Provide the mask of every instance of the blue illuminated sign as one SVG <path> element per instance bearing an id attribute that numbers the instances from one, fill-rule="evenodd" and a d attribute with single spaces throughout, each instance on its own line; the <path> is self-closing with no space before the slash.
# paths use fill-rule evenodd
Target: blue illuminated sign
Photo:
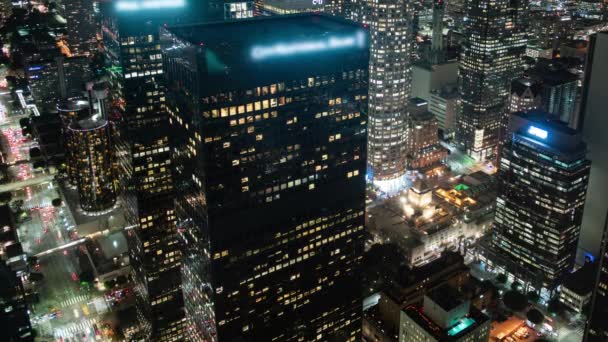
<path id="1" fill-rule="evenodd" d="M 161 9 L 176 8 L 180 8 L 185 6 L 185 0 L 125 0 L 116 2 L 116 9 L 120 11 L 133 11 L 144 10 Z"/>
<path id="2" fill-rule="evenodd" d="M 548 137 L 548 133 L 547 131 L 534 126 L 530 126 L 528 129 L 528 133 L 536 137 L 543 139 L 543 140 L 547 138 Z"/>
<path id="3" fill-rule="evenodd" d="M 361 48 L 365 46 L 365 35 L 361 30 L 354 35 L 343 37 L 329 37 L 323 40 L 313 40 L 284 43 L 278 43 L 273 45 L 261 46 L 254 46 L 251 51 L 252 58 L 256 60 L 260 60 L 272 57 L 287 56 L 292 55 L 309 53 L 330 50 L 347 49 L 345 48 L 357 47 Z"/>
<path id="4" fill-rule="evenodd" d="M 43 66 L 32 66 L 34 67 L 30 67 L 29 66 L 28 71 L 36 71 L 40 70 L 44 68 Z"/>

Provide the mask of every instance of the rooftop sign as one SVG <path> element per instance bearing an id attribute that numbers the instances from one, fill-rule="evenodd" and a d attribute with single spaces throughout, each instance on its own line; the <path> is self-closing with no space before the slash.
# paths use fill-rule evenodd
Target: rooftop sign
<path id="1" fill-rule="evenodd" d="M 251 55 L 254 60 L 260 60 L 275 57 L 285 56 L 332 50 L 347 49 L 345 48 L 357 47 L 362 48 L 365 44 L 365 35 L 361 30 L 354 35 L 343 37 L 331 36 L 323 39 L 292 42 L 286 43 L 279 43 L 272 45 L 257 45 L 252 48 Z"/>
<path id="2" fill-rule="evenodd" d="M 185 0 L 121 0 L 116 3 L 116 9 L 120 11 L 131 11 L 148 10 L 161 9 L 176 8 L 180 8 L 185 6 Z"/>
<path id="3" fill-rule="evenodd" d="M 545 140 L 548 136 L 548 132 L 535 126 L 530 126 L 527 132 L 532 135 L 541 139 Z"/>

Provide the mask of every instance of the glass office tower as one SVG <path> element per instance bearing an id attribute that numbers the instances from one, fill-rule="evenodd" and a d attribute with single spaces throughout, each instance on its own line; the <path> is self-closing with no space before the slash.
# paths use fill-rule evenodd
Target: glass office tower
<path id="1" fill-rule="evenodd" d="M 184 317 L 180 270 L 181 256 L 179 248 L 173 199 L 174 195 L 169 146 L 168 116 L 165 110 L 165 88 L 159 38 L 160 25 L 183 22 L 188 14 L 195 14 L 185 1 L 157 1 L 145 2 L 124 0 L 104 3 L 102 30 L 110 90 L 109 99 L 108 118 L 113 127 L 113 145 L 115 149 L 122 200 L 127 210 L 128 224 L 136 228 L 127 231 L 131 262 L 137 281 L 138 314 L 143 326 L 142 339 L 164 341 L 180 340 L 183 335 Z"/>
<path id="2" fill-rule="evenodd" d="M 476 160 L 481 161 L 495 156 L 500 137 L 501 127 L 506 127 L 506 105 L 511 81 L 521 76 L 523 69 L 523 60 L 526 44 L 526 31 L 525 16 L 528 6 L 528 0 L 467 0 L 465 4 L 464 41 L 461 54 L 459 87 L 462 100 L 461 112 L 456 132 L 457 141 L 465 152 Z"/>
<path id="3" fill-rule="evenodd" d="M 592 310 L 586 332 L 584 342 L 599 342 L 608 340 L 608 327 L 605 322 L 608 315 L 608 198 L 606 190 L 608 186 L 608 175 L 606 171 L 608 167 L 608 155 L 606 151 L 608 144 L 608 136 L 605 131 L 608 120 L 606 113 L 608 102 L 606 95 L 606 89 L 608 82 L 608 32 L 602 32 L 591 35 L 589 53 L 585 70 L 585 75 L 581 105 L 581 114 L 582 118 L 579 124 L 588 143 L 591 157 L 593 161 L 591 172 L 589 193 L 585 206 L 583 225 L 582 247 L 599 256 L 600 268 L 592 302 Z M 598 238 L 603 231 L 604 241 L 599 244 Z"/>
<path id="4" fill-rule="evenodd" d="M 85 55 L 89 55 L 95 52 L 97 41 L 97 35 L 99 28 L 95 21 L 94 4 L 94 0 L 62 0 L 60 7 L 63 14 L 67 22 L 67 41 L 70 54 L 76 56 Z"/>
<path id="5" fill-rule="evenodd" d="M 361 285 L 359 271 L 363 248 L 367 121 L 366 117 L 369 50 L 366 32 L 359 26 L 337 18 L 314 14 L 302 14 L 261 18 L 241 21 L 165 28 L 161 32 L 167 79 L 167 108 L 170 113 L 178 227 L 185 249 L 183 260 L 183 285 L 190 340 L 197 341 L 359 341 L 361 328 Z"/>
<path id="6" fill-rule="evenodd" d="M 527 114 L 519 112 L 512 115 L 509 129 L 513 134 L 511 140 L 503 147 L 498 176 L 499 184 L 493 236 L 493 244 L 501 253 L 520 265 L 540 276 L 546 289 L 553 290 L 558 284 L 563 275 L 571 270 L 575 259 L 589 177 L 590 161 L 586 159 L 586 145 L 582 142 L 581 134 L 562 123 L 545 120 L 546 113 L 532 111 Z"/>
<path id="7" fill-rule="evenodd" d="M 592 297 L 590 307 L 590 312 L 587 313 L 589 318 L 587 324 L 583 341 L 588 342 L 602 342 L 608 340 L 608 328 L 606 325 L 606 317 L 608 317 L 608 212 L 604 226 L 604 232 L 600 254 L 598 264 L 599 262 L 598 272 Z"/>

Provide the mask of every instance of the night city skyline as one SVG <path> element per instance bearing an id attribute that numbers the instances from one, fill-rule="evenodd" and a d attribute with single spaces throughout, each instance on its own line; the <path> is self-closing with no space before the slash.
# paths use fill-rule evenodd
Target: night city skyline
<path id="1" fill-rule="evenodd" d="M 0 342 L 102 341 L 289 342 L 608 342 L 608 118 L 608 1 L 597 0 L 0 0 Z"/>

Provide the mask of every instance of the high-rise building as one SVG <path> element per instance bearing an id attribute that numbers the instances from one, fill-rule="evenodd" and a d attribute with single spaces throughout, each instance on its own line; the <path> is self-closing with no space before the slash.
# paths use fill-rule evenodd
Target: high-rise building
<path id="1" fill-rule="evenodd" d="M 589 188 L 583 220 L 583 228 L 581 246 L 597 255 L 599 272 L 596 280 L 594 293 L 591 300 L 591 311 L 584 338 L 584 342 L 600 342 L 608 339 L 608 329 L 605 323 L 608 311 L 608 195 L 605 190 L 608 186 L 608 155 L 606 151 L 608 144 L 608 136 L 605 132 L 605 128 L 608 122 L 605 112 L 608 101 L 605 93 L 608 77 L 608 66 L 605 62 L 608 57 L 608 32 L 602 32 L 591 36 L 589 52 L 585 69 L 585 75 L 581 105 L 581 119 L 579 124 L 584 136 L 588 143 L 590 157 L 593 161 L 590 177 Z M 603 233 L 603 241 L 598 245 L 598 237 Z"/>
<path id="2" fill-rule="evenodd" d="M 460 101 L 460 95 L 455 84 L 453 85 L 449 85 L 430 92 L 429 107 L 429 111 L 434 114 L 438 121 L 438 127 L 443 138 L 453 137 L 459 111 Z"/>
<path id="3" fill-rule="evenodd" d="M 511 86 L 508 109 L 509 113 L 522 112 L 528 111 L 539 108 L 541 104 L 540 91 L 540 84 L 529 78 L 520 78 L 511 82 Z"/>
<path id="4" fill-rule="evenodd" d="M 367 34 L 360 26 L 337 18 L 315 14 L 269 17 L 224 23 L 202 24 L 163 28 L 163 55 L 167 80 L 167 109 L 170 113 L 178 227 L 185 249 L 183 260 L 183 285 L 190 341 L 359 341 L 361 329 L 361 287 L 359 268 L 363 252 L 364 204 L 366 158 L 369 49 Z"/>
<path id="5" fill-rule="evenodd" d="M 566 14 L 558 11 L 553 12 L 543 11 L 530 11 L 529 24 L 529 36 L 536 46 L 553 50 L 558 48 L 560 43 L 570 38 L 574 30 L 576 21 Z"/>
<path id="6" fill-rule="evenodd" d="M 408 170 L 417 170 L 423 173 L 431 170 L 436 167 L 441 166 L 441 164 L 446 158 L 448 154 L 448 150 L 439 144 L 439 137 L 438 124 L 437 120 L 433 114 L 425 110 L 419 113 L 411 113 L 408 122 L 408 155 L 407 162 Z"/>
<path id="7" fill-rule="evenodd" d="M 411 69 L 410 62 L 411 24 L 412 10 L 411 5 L 408 1 L 388 0 L 370 2 L 370 12 L 369 23 L 371 39 L 369 95 L 369 123 L 368 162 L 371 168 L 371 176 L 374 181 L 389 181 L 400 179 L 405 173 L 407 151 L 406 146 L 407 106 L 411 88 Z"/>
<path id="8" fill-rule="evenodd" d="M 98 28 L 95 21 L 94 14 L 94 0 L 64 0 L 60 2 L 62 8 L 61 11 L 67 23 L 67 42 L 70 54 L 75 56 L 88 55 L 92 54 L 95 50 L 97 42 L 97 34 Z"/>
<path id="9" fill-rule="evenodd" d="M 457 84 L 458 80 L 458 70 L 459 66 L 457 61 L 449 61 L 438 64 L 434 64 L 427 61 L 420 61 L 412 65 L 412 83 L 410 96 L 414 98 L 419 97 L 428 101 L 430 100 L 431 92 L 446 87 Z"/>
<path id="10" fill-rule="evenodd" d="M 3 340 L 7 341 L 34 342 L 34 332 L 31 325 L 29 314 L 29 308 L 26 300 L 25 293 L 20 277 L 4 262 L 6 261 L 0 259 L 0 325 L 3 329 L 2 336 Z"/>
<path id="11" fill-rule="evenodd" d="M 437 342 L 450 341 L 483 342 L 488 341 L 490 337 L 491 321 L 488 317 L 471 304 L 469 300 L 464 299 L 462 295 L 454 288 L 447 284 L 443 284 L 424 295 L 423 305 L 410 305 L 401 311 L 399 334 L 399 342 L 406 342 L 414 341 Z"/>
<path id="12" fill-rule="evenodd" d="M 42 60 L 31 63 L 26 67 L 26 75 L 31 93 L 37 106 L 41 108 L 51 108 L 58 102 L 61 97 L 61 93 L 59 83 L 59 74 L 57 59 L 48 59 L 50 60 Z"/>
<path id="13" fill-rule="evenodd" d="M 262 15 L 277 15 L 312 12 L 321 12 L 334 15 L 343 15 L 344 0 L 262 0 Z"/>
<path id="14" fill-rule="evenodd" d="M 606 14 L 605 10 L 606 4 L 601 0 L 583 0 L 578 4 L 578 8 L 576 12 L 576 15 L 581 18 L 593 20 L 604 20 Z"/>
<path id="15" fill-rule="evenodd" d="M 599 254 L 600 246 L 598 237 L 602 235 L 602 229 L 608 207 L 608 193 L 603 189 L 608 189 L 608 138 L 605 128 L 608 127 L 608 116 L 606 116 L 606 108 L 608 108 L 608 98 L 605 91 L 608 86 L 608 66 L 606 62 L 608 58 L 608 32 L 602 32 L 591 36 L 589 53 L 585 70 L 580 112 L 579 128 L 582 132 L 588 147 L 589 157 L 592 161 L 589 186 L 583 219 L 581 242 L 581 247 L 595 255 Z"/>
<path id="16" fill-rule="evenodd" d="M 158 29 L 162 25 L 183 22 L 197 13 L 188 1 L 116 1 L 103 4 L 102 34 L 110 89 L 108 115 L 112 127 L 113 143 L 120 177 L 119 190 L 125 207 L 128 224 L 136 227 L 128 232 L 130 259 L 136 279 L 137 307 L 138 317 L 142 323 L 142 339 L 158 341 L 174 341 L 183 338 L 185 325 L 180 270 L 181 260 L 173 199 L 174 195 L 169 146 L 168 116 L 165 107 L 165 88 Z"/>
<path id="17" fill-rule="evenodd" d="M 462 104 L 456 135 L 458 143 L 467 154 L 479 161 L 494 157 L 501 137 L 501 129 L 506 118 L 505 112 L 511 81 L 520 76 L 523 71 L 523 60 L 526 44 L 526 16 L 528 0 L 466 0 L 465 8 L 464 34 L 466 38 L 463 42 L 460 65 L 460 78 L 459 82 Z"/>
<path id="18" fill-rule="evenodd" d="M 78 57 L 66 58 L 62 56 L 58 56 L 50 59 L 39 60 L 28 64 L 26 68 L 26 73 L 31 92 L 37 106 L 43 109 L 55 109 L 55 107 L 60 100 L 80 95 L 84 92 L 84 88 L 85 82 L 89 81 L 91 76 L 89 62 L 87 58 L 83 57 Z"/>
<path id="19" fill-rule="evenodd" d="M 601 243 L 602 247 L 600 251 L 598 263 L 598 272 L 597 277 L 594 283 L 594 291 L 591 299 L 590 312 L 587 313 L 589 316 L 583 341 L 586 342 L 603 342 L 608 340 L 608 328 L 606 325 L 606 318 L 608 314 L 608 210 L 606 213 L 606 221 L 604 225 L 604 235 Z"/>
<path id="20" fill-rule="evenodd" d="M 443 40 L 443 19 L 445 11 L 445 2 L 442 0 L 435 0 L 433 8 L 432 27 L 432 42 L 430 60 L 431 64 L 436 64 L 440 63 L 444 61 L 446 56 L 445 48 Z"/>
<path id="21" fill-rule="evenodd" d="M 75 151 L 79 148 L 80 141 L 69 139 L 69 125 L 73 122 L 85 119 L 91 115 L 91 109 L 88 101 L 84 98 L 74 98 L 61 101 L 57 106 L 57 110 L 61 123 L 62 128 L 63 144 L 65 149 L 67 176 L 68 183 L 74 187 L 76 187 L 78 183 L 79 171 L 75 164 L 77 164 Z"/>
<path id="22" fill-rule="evenodd" d="M 66 139 L 70 141 L 71 154 L 73 165 L 69 166 L 76 173 L 77 185 L 81 208 L 86 212 L 100 212 L 112 208 L 116 201 L 115 178 L 111 146 L 110 128 L 107 121 L 96 114 L 85 119 L 72 121 L 69 126 Z"/>
<path id="23" fill-rule="evenodd" d="M 11 16 L 12 12 L 12 0 L 0 0 L 0 25 L 4 25 L 5 21 Z"/>
<path id="24" fill-rule="evenodd" d="M 525 73 L 533 80 L 541 86 L 539 90 L 541 101 L 539 108 L 548 113 L 554 118 L 563 122 L 576 129 L 579 125 L 578 123 L 579 117 L 577 114 L 577 101 L 579 77 L 567 70 L 566 66 L 562 65 L 551 60 L 540 59 L 533 68 L 528 69 Z"/>
<path id="25" fill-rule="evenodd" d="M 543 287 L 550 292 L 558 285 L 561 278 L 572 269 L 575 259 L 582 218 L 590 167 L 590 162 L 586 157 L 586 146 L 582 139 L 581 134 L 561 123 L 547 120 L 546 113 L 534 111 L 526 113 L 516 113 L 511 115 L 508 132 L 513 132 L 511 139 L 503 148 L 500 163 L 498 177 L 499 185 L 493 234 L 493 246 L 506 257 L 543 278 Z"/>

